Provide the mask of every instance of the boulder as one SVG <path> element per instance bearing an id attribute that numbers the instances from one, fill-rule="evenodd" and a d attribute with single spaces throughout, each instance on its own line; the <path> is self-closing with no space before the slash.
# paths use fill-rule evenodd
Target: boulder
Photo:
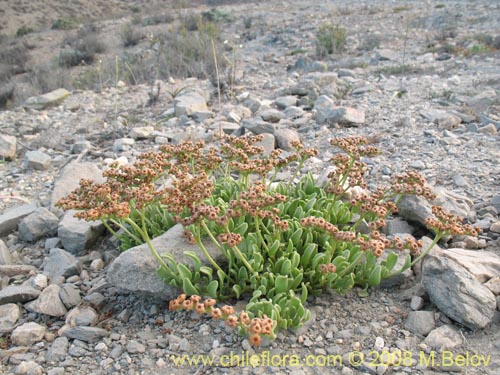
<path id="1" fill-rule="evenodd" d="M 495 297 L 492 292 L 478 281 L 475 276 L 464 267 L 453 259 L 444 255 L 440 248 L 435 248 L 424 260 L 422 274 L 422 283 L 431 301 L 448 317 L 471 329 L 485 328 L 493 319 L 496 307 L 496 302 Z"/>
<path id="2" fill-rule="evenodd" d="M 159 267 L 158 261 L 153 255 L 151 251 L 146 244 L 144 244 L 127 250 L 119 255 L 112 263 L 107 272 L 107 281 L 112 285 L 128 292 L 137 292 L 152 295 L 158 299 L 165 300 L 176 298 L 180 291 L 176 288 L 166 284 L 157 274 L 156 271 Z M 184 251 L 192 251 L 196 253 L 201 260 L 205 259 L 204 255 L 196 244 L 188 244 L 182 235 L 184 229 L 181 224 L 177 224 L 164 234 L 152 240 L 152 242 L 159 254 L 169 253 L 179 262 L 189 266 L 192 260 L 184 255 Z M 224 258 L 218 248 L 212 243 L 207 241 L 205 245 L 210 255 L 217 262 L 222 262 Z"/>
<path id="3" fill-rule="evenodd" d="M 16 155 L 16 151 L 17 141 L 16 137 L 4 134 L 0 134 L 0 158 L 3 158 L 7 160 L 14 160 Z"/>
<path id="4" fill-rule="evenodd" d="M 6 332 L 10 332 L 14 327 L 21 315 L 20 307 L 13 303 L 9 303 L 4 305 L 0 305 L 0 333 Z"/>
<path id="5" fill-rule="evenodd" d="M 87 249 L 92 246 L 105 231 L 104 225 L 99 221 L 87 221 L 74 217 L 76 211 L 72 210 L 68 210 L 64 215 L 59 224 L 57 233 L 65 250 L 75 255 L 80 255 Z"/>
<path id="6" fill-rule="evenodd" d="M 36 241 L 45 236 L 54 235 L 57 231 L 59 220 L 54 214 L 44 207 L 37 208 L 37 210 L 21 220 L 18 227 L 19 237 L 20 240 L 30 242 Z"/>
<path id="7" fill-rule="evenodd" d="M 29 151 L 25 154 L 23 162 L 23 166 L 25 169 L 44 170 L 48 169 L 51 163 L 51 157 L 44 152 L 35 150 L 36 151 Z"/>
<path id="8" fill-rule="evenodd" d="M 104 177 L 102 176 L 102 172 L 94 163 L 84 163 L 73 161 L 64 167 L 59 176 L 56 180 L 54 186 L 51 197 L 51 210 L 59 215 L 63 212 L 59 208 L 55 207 L 55 203 L 62 198 L 68 195 L 78 187 L 81 179 L 86 179 L 94 181 L 97 183 L 101 183 L 105 181 Z"/>
<path id="9" fill-rule="evenodd" d="M 26 100 L 23 107 L 38 110 L 42 110 L 49 107 L 58 105 L 59 104 L 70 95 L 70 92 L 62 88 L 60 88 L 45 94 L 38 96 L 31 97 Z"/>
<path id="10" fill-rule="evenodd" d="M 14 345 L 23 346 L 28 346 L 33 344 L 42 340 L 46 332 L 46 328 L 34 322 L 30 322 L 22 325 L 16 328 L 12 333 L 11 339 Z"/>
<path id="11" fill-rule="evenodd" d="M 21 220 L 35 211 L 39 207 L 35 204 L 27 204 L 20 206 L 14 207 L 5 211 L 4 213 L 0 215 L 0 237 L 6 236 L 18 228 L 18 226 Z"/>
<path id="12" fill-rule="evenodd" d="M 25 308 L 30 311 L 51 316 L 58 317 L 64 316 L 67 312 L 66 308 L 62 302 L 60 296 L 61 287 L 58 285 L 52 284 L 42 291 L 39 297 L 34 301 L 25 304 Z"/>
<path id="13" fill-rule="evenodd" d="M 175 110 L 175 114 L 177 118 L 182 115 L 191 116 L 197 112 L 204 112 L 208 111 L 205 97 L 198 93 L 194 91 L 190 91 L 181 94 L 176 97 L 174 102 Z"/>
<path id="14" fill-rule="evenodd" d="M 43 270 L 45 274 L 51 277 L 63 276 L 63 277 L 67 278 L 74 275 L 78 275 L 81 270 L 81 264 L 78 259 L 68 252 L 58 248 L 54 248 L 50 250 L 48 258 Z"/>
<path id="15" fill-rule="evenodd" d="M 40 291 L 28 285 L 9 285 L 0 291 L 0 305 L 11 303 L 23 302 L 30 301 L 36 299 L 40 295 Z"/>

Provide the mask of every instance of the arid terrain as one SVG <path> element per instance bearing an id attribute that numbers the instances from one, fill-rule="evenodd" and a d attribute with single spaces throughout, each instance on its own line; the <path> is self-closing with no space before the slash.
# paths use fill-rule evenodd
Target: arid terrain
<path id="1" fill-rule="evenodd" d="M 344 374 L 443 374 L 451 371 L 469 375 L 497 374 L 500 365 L 500 4 L 493 0 L 463 1 L 221 1 L 0 1 L 0 304 L 0 373 L 11 374 Z M 449 298 L 435 299 L 419 267 L 388 285 L 370 290 L 368 297 L 361 297 L 356 289 L 345 295 L 330 292 L 307 301 L 313 318 L 301 329 L 281 331 L 276 340 L 255 350 L 246 339 L 222 323 L 185 312 L 168 312 L 168 295 L 159 293 L 156 282 L 141 283 L 137 275 L 146 274 L 146 258 L 131 266 L 129 274 L 116 271 L 123 257 L 114 240 L 97 225 L 75 223 L 53 203 L 76 187 L 80 177 L 99 179 L 112 162 L 131 163 L 143 152 L 187 140 L 202 140 L 210 144 L 221 129 L 228 134 L 265 134 L 267 152 L 277 147 L 287 152 L 292 139 L 321 151 L 301 169 L 323 179 L 334 153 L 328 141 L 333 136 L 363 135 L 383 153 L 367 160 L 370 188 L 387 182 L 397 173 L 412 169 L 422 174 L 432 188 L 439 192 L 441 203 L 483 230 L 479 237 L 451 237 L 439 243 L 450 262 L 440 273 L 450 285 Z M 342 359 L 331 365 L 272 365 L 219 367 L 203 364 L 175 366 L 171 356 L 203 354 L 218 359 L 231 353 L 261 354 L 269 349 L 270 355 L 326 358 L 337 355 Z M 419 238 L 430 234 L 421 217 L 431 205 L 421 201 L 391 218 L 386 235 L 404 233 Z M 441 362 L 442 352 L 455 356 L 490 356 L 489 362 Z M 405 363 L 368 361 L 383 352 L 407 355 Z M 353 351 L 362 353 L 366 360 L 352 364 L 349 357 Z M 278 179 L 292 179 L 291 173 L 284 171 Z M 178 245 L 176 237 L 164 240 Z"/>

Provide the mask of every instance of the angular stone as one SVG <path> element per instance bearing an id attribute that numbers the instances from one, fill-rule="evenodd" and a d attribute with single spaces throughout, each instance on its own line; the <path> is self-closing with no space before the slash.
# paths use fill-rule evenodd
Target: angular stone
<path id="1" fill-rule="evenodd" d="M 463 340 L 459 332 L 453 327 L 449 325 L 445 325 L 431 331 L 424 341 L 425 344 L 436 350 L 443 351 L 452 349 L 463 344 Z"/>
<path id="2" fill-rule="evenodd" d="M 73 191 L 79 187 L 80 181 L 82 179 L 86 179 L 91 180 L 97 183 L 101 183 L 105 181 L 105 179 L 102 175 L 102 171 L 94 164 L 85 162 L 84 163 L 73 161 L 64 167 L 59 176 L 56 180 L 54 186 L 51 197 L 51 210 L 54 212 L 62 213 L 61 209 L 55 207 L 56 202 L 70 194 Z"/>
<path id="3" fill-rule="evenodd" d="M 403 234 L 412 234 L 414 229 L 413 228 L 408 222 L 398 217 L 396 217 L 396 218 L 388 220 L 387 221 L 387 225 L 383 228 L 383 232 L 386 234 L 390 235 Z"/>
<path id="4" fill-rule="evenodd" d="M 287 151 L 293 151 L 294 149 L 292 143 L 296 142 L 300 142 L 300 136 L 296 131 L 292 129 L 283 128 L 279 128 L 275 130 L 276 146 L 281 149 Z"/>
<path id="5" fill-rule="evenodd" d="M 405 328 L 412 332 L 420 335 L 425 336 L 435 328 L 434 312 L 430 311 L 411 311 L 408 315 L 408 317 L 405 323 Z"/>
<path id="6" fill-rule="evenodd" d="M 28 303 L 24 305 L 27 310 L 38 313 L 56 317 L 64 316 L 68 312 L 61 300 L 59 295 L 62 288 L 58 285 L 52 284 L 42 291 L 40 295 L 37 300 Z"/>
<path id="7" fill-rule="evenodd" d="M 57 231 L 59 221 L 58 217 L 44 207 L 39 207 L 36 211 L 22 219 L 18 228 L 20 240 L 29 242 L 33 242 L 45 236 L 54 235 Z"/>
<path id="8" fill-rule="evenodd" d="M 98 321 L 98 315 L 92 307 L 88 306 L 78 306 L 74 308 L 67 314 L 65 322 L 69 327 L 80 326 L 95 326 Z"/>
<path id="9" fill-rule="evenodd" d="M 0 265 L 8 265 L 12 263 L 12 257 L 8 248 L 4 241 L 0 239 Z"/>
<path id="10" fill-rule="evenodd" d="M 46 354 L 45 358 L 48 364 L 54 364 L 65 360 L 68 353 L 69 341 L 67 337 L 57 337 L 51 345 Z"/>
<path id="11" fill-rule="evenodd" d="M 295 96 L 290 95 L 286 96 L 278 97 L 275 101 L 276 106 L 280 109 L 282 110 L 292 106 L 296 106 L 297 104 L 297 97 Z"/>
<path id="12" fill-rule="evenodd" d="M 321 124 L 325 123 L 330 124 L 334 124 L 336 123 L 349 126 L 350 125 L 365 124 L 365 116 L 364 112 L 350 107 L 345 107 L 335 106 L 334 101 L 330 98 L 328 96 L 322 95 L 314 102 L 314 109 L 316 112 L 316 119 L 317 123 Z"/>
<path id="13" fill-rule="evenodd" d="M 151 252 L 147 245 L 144 244 L 130 249 L 122 253 L 113 261 L 108 270 L 107 275 L 107 281 L 112 285 L 120 289 L 130 292 L 137 292 L 152 295 L 159 299 L 164 300 L 175 298 L 180 293 L 178 289 L 166 284 L 156 273 L 159 266 L 158 262 Z M 188 244 L 182 236 L 183 230 L 182 225 L 177 224 L 164 234 L 152 240 L 153 244 L 160 255 L 164 253 L 169 253 L 179 262 L 187 265 L 191 264 L 191 260 L 184 255 L 184 251 L 194 251 L 202 261 L 205 257 L 196 244 Z M 205 245 L 210 255 L 217 262 L 225 262 L 219 249 L 210 242 L 208 240 Z"/>
<path id="14" fill-rule="evenodd" d="M 32 213 L 38 208 L 36 204 L 27 204 L 20 206 L 14 207 L 5 211 L 0 217 L 0 237 L 8 236 L 12 231 L 16 230 L 21 220 Z"/>
<path id="15" fill-rule="evenodd" d="M 267 109 L 259 113 L 260 117 L 265 121 L 271 123 L 276 123 L 280 121 L 281 119 L 285 118 L 285 116 L 281 111 L 274 109 Z"/>
<path id="16" fill-rule="evenodd" d="M 0 158 L 3 158 L 7 160 L 14 160 L 16 156 L 17 139 L 13 136 L 2 134 L 0 134 Z"/>
<path id="17" fill-rule="evenodd" d="M 10 277 L 16 276 L 19 275 L 24 275 L 32 273 L 36 273 L 37 269 L 33 266 L 25 265 L 0 265 L 0 275 L 4 275 Z"/>
<path id="18" fill-rule="evenodd" d="M 112 149 L 115 152 L 127 151 L 130 150 L 135 143 L 135 140 L 132 138 L 121 138 L 114 141 Z"/>
<path id="19" fill-rule="evenodd" d="M 62 88 L 60 88 L 45 94 L 38 96 L 28 98 L 25 102 L 23 106 L 27 108 L 38 110 L 42 110 L 46 108 L 60 104 L 66 97 L 70 95 L 70 92 Z"/>
<path id="20" fill-rule="evenodd" d="M 381 49 L 376 52 L 376 58 L 381 61 L 395 60 L 398 59 L 398 53 L 393 50 L 387 49 Z"/>
<path id="21" fill-rule="evenodd" d="M 495 313 L 496 305 L 496 301 L 494 295 L 484 286 L 466 269 L 454 260 L 443 255 L 443 251 L 436 247 L 424 260 L 422 278 L 422 283 L 430 299 L 445 315 L 454 320 L 471 329 L 483 328 L 492 321 Z"/>
<path id="22" fill-rule="evenodd" d="M 175 115 L 178 117 L 182 115 L 190 116 L 197 112 L 203 112 L 208 111 L 208 109 L 205 98 L 197 92 L 191 91 L 193 92 L 187 92 L 177 96 L 174 101 Z"/>
<path id="23" fill-rule="evenodd" d="M 91 142 L 86 140 L 81 140 L 83 141 L 77 141 L 72 145 L 71 149 L 71 153 L 74 154 L 80 154 L 84 152 L 86 152 L 92 148 L 92 146 Z"/>
<path id="24" fill-rule="evenodd" d="M 43 270 L 45 274 L 51 277 L 63 276 L 63 277 L 67 278 L 74 275 L 78 275 L 81 270 L 81 264 L 79 260 L 70 253 L 58 248 L 54 248 L 50 250 L 48 258 Z"/>
<path id="25" fill-rule="evenodd" d="M 146 349 L 144 345 L 134 340 L 130 340 L 127 344 L 126 349 L 129 354 L 131 354 L 144 353 Z"/>
<path id="26" fill-rule="evenodd" d="M 464 268 L 476 278 L 481 284 L 500 275 L 500 257 L 493 252 L 477 250 L 469 250 L 454 248 L 456 249 L 443 249 L 442 254 L 447 258 L 451 259 Z"/>
<path id="27" fill-rule="evenodd" d="M 40 295 L 40 291 L 30 286 L 26 285 L 10 285 L 0 291 L 0 305 L 8 303 L 27 302 L 36 299 Z"/>
<path id="28" fill-rule="evenodd" d="M 499 294 L 500 296 L 500 277 L 494 277 L 489 280 L 483 285 L 485 286 L 494 294 L 498 296 Z"/>
<path id="29" fill-rule="evenodd" d="M 59 224 L 57 233 L 63 245 L 64 249 L 73 254 L 78 255 L 82 254 L 87 249 L 92 246 L 105 231 L 104 225 L 99 221 L 87 221 L 74 217 L 75 210 L 69 210 L 64 215 Z"/>
<path id="30" fill-rule="evenodd" d="M 213 131 L 215 131 L 218 135 L 219 130 L 222 130 L 223 134 L 231 134 L 237 131 L 240 127 L 240 125 L 236 123 L 232 122 L 222 121 L 217 121 L 208 128 Z"/>
<path id="31" fill-rule="evenodd" d="M 101 338 L 109 336 L 109 332 L 103 329 L 94 327 L 78 326 L 69 328 L 66 326 L 61 328 L 62 332 L 60 332 L 61 335 L 68 338 L 75 339 L 86 342 L 94 342 L 100 340 Z"/>
<path id="32" fill-rule="evenodd" d="M 152 137 L 153 133 L 155 130 L 153 126 L 145 126 L 143 127 L 136 127 L 132 128 L 128 135 L 129 137 L 134 139 L 136 140 L 143 139 L 147 139 Z"/>
<path id="33" fill-rule="evenodd" d="M 59 295 L 62 302 L 67 309 L 70 309 L 76 306 L 81 302 L 81 298 L 79 289 L 74 285 L 72 284 L 66 283 L 61 286 L 61 289 Z"/>
<path id="34" fill-rule="evenodd" d="M 21 315 L 20 307 L 13 303 L 9 303 L 4 305 L 0 305 L 0 333 L 5 332 L 10 332 L 14 327 Z"/>
<path id="35" fill-rule="evenodd" d="M 274 134 L 275 130 L 274 126 L 271 124 L 262 120 L 258 119 L 246 119 L 242 121 L 242 124 L 243 128 L 251 132 L 256 135 L 268 133 L 270 134 Z"/>
<path id="36" fill-rule="evenodd" d="M 23 163 L 23 167 L 26 169 L 44 170 L 48 169 L 51 163 L 51 157 L 45 153 L 40 151 L 27 151 L 24 157 Z"/>
<path id="37" fill-rule="evenodd" d="M 265 134 L 262 134 L 263 137 L 262 141 L 256 143 L 255 146 L 262 146 L 264 149 L 263 155 L 268 156 L 271 154 L 271 153 L 275 148 L 276 141 L 274 136 L 275 135 L 267 133 L 263 133 Z"/>
<path id="38" fill-rule="evenodd" d="M 46 328 L 34 322 L 30 322 L 22 325 L 16 328 L 12 333 L 11 339 L 14 345 L 24 346 L 28 346 L 33 344 L 42 340 L 46 332 Z"/>
<path id="39" fill-rule="evenodd" d="M 498 134 L 498 131 L 495 125 L 493 124 L 489 124 L 479 128 L 477 131 L 479 133 L 489 135 L 494 135 Z"/>

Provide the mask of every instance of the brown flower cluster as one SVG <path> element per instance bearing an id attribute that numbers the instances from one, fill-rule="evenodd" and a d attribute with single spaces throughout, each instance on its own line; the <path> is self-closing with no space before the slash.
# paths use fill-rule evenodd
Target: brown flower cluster
<path id="1" fill-rule="evenodd" d="M 415 171 L 410 171 L 403 174 L 398 175 L 394 176 L 391 188 L 394 193 L 401 194 L 412 194 L 422 196 L 430 200 L 436 199 L 436 196 L 429 187 L 425 186 L 426 181 L 424 177 Z"/>
<path id="2" fill-rule="evenodd" d="M 370 234 L 370 238 L 366 240 L 363 236 L 357 237 L 356 241 L 362 251 L 371 251 L 376 257 L 380 257 L 388 246 L 391 244 L 391 241 L 386 238 L 382 237 L 382 235 L 377 231 L 372 231 Z"/>
<path id="3" fill-rule="evenodd" d="M 422 240 L 418 240 L 418 241 L 414 238 L 410 236 L 409 236 L 404 239 L 404 241 L 400 238 L 399 237 L 395 237 L 391 243 L 391 248 L 394 248 L 401 251 L 405 249 L 409 249 L 412 256 L 416 256 L 420 255 L 422 246 L 423 246 L 423 242 Z"/>
<path id="4" fill-rule="evenodd" d="M 234 217 L 243 214 L 248 214 L 251 216 L 257 216 L 261 219 L 270 219 L 276 227 L 282 230 L 288 230 L 288 222 L 280 218 L 279 213 L 279 209 L 273 206 L 281 202 L 285 202 L 287 198 L 285 195 L 276 193 L 272 194 L 266 189 L 266 185 L 261 180 L 250 186 L 248 190 L 240 193 L 240 199 L 230 201 L 230 208 L 227 212 L 227 216 Z"/>
<path id="5" fill-rule="evenodd" d="M 457 216 L 450 213 L 446 212 L 444 208 L 440 206 L 432 206 L 432 212 L 434 217 L 425 219 L 426 227 L 433 229 L 436 233 L 437 232 L 453 235 L 467 235 L 476 236 L 481 233 L 481 228 L 474 227 L 469 224 L 462 224 L 463 218 Z"/>
<path id="6" fill-rule="evenodd" d="M 182 294 L 175 299 L 169 302 L 169 311 L 184 310 L 192 310 L 200 314 L 208 314 L 213 320 L 224 320 L 226 325 L 233 328 L 240 327 L 245 328 L 250 335 L 249 340 L 252 345 L 256 346 L 260 346 L 262 339 L 261 335 L 272 335 L 274 325 L 274 321 L 266 316 L 262 318 L 256 318 L 250 319 L 248 313 L 244 311 L 237 315 L 233 307 L 228 305 L 223 306 L 220 308 L 215 307 L 217 300 L 210 298 L 202 301 L 200 296 L 194 294 L 188 298 L 185 294 Z"/>
<path id="7" fill-rule="evenodd" d="M 335 273 L 336 271 L 336 266 L 332 263 L 328 263 L 330 264 L 322 264 L 318 267 L 320 267 L 320 272 L 325 274 L 330 273 Z"/>
<path id="8" fill-rule="evenodd" d="M 315 227 L 323 230 L 330 233 L 332 235 L 334 235 L 339 232 L 339 231 L 338 227 L 325 220 L 324 218 L 311 216 L 309 217 L 302 218 L 300 222 L 303 227 Z"/>
<path id="9" fill-rule="evenodd" d="M 358 159 L 362 156 L 374 156 L 380 154 L 380 150 L 376 147 L 368 145 L 368 141 L 366 137 L 360 136 L 349 136 L 347 137 L 337 137 L 330 140 L 330 144 L 339 148 L 350 155 L 355 159 Z"/>
<path id="10" fill-rule="evenodd" d="M 236 233 L 223 233 L 218 236 L 218 240 L 222 243 L 226 244 L 230 247 L 233 247 L 239 245 L 242 241 L 243 240 L 241 235 Z"/>
<path id="11" fill-rule="evenodd" d="M 371 220 L 368 224 L 373 231 L 386 225 L 385 218 L 392 213 L 396 213 L 398 209 L 395 203 L 391 201 L 385 200 L 385 192 L 383 189 L 379 189 L 369 195 L 365 193 L 352 198 L 350 201 L 351 207 L 356 207 L 360 214 L 372 214 Z M 364 215 L 367 220 L 369 218 Z"/>

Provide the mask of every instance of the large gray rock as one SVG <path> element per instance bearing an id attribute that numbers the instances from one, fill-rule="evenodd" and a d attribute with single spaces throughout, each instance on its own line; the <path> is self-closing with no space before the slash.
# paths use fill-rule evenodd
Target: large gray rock
<path id="1" fill-rule="evenodd" d="M 20 240 L 30 242 L 36 241 L 45 236 L 54 235 L 57 231 L 59 221 L 58 217 L 44 207 L 40 207 L 34 212 L 21 220 L 18 227 L 19 237 Z"/>
<path id="2" fill-rule="evenodd" d="M 421 111 L 421 115 L 427 119 L 431 122 L 434 123 L 443 129 L 452 129 L 459 125 L 463 121 L 460 117 L 454 114 L 441 110 L 432 109 L 428 110 Z"/>
<path id="3" fill-rule="evenodd" d="M 255 146 L 259 146 L 263 147 L 264 150 L 262 155 L 269 156 L 274 149 L 275 149 L 276 141 L 275 137 L 273 134 L 265 133 L 261 135 L 263 136 L 263 137 L 262 141 L 256 143 Z"/>
<path id="4" fill-rule="evenodd" d="M 297 97 L 292 95 L 286 95 L 288 96 L 284 96 L 276 98 L 275 103 L 278 108 L 282 110 L 287 108 L 288 107 L 297 105 Z"/>
<path id="5" fill-rule="evenodd" d="M 11 160 L 15 159 L 16 153 L 17 140 L 16 137 L 8 135 L 2 134 L 0 134 L 0 158 L 3 158 L 7 160 Z"/>
<path id="6" fill-rule="evenodd" d="M 70 309 L 78 305 L 81 301 L 80 291 L 79 288 L 72 284 L 67 283 L 62 285 L 59 295 L 62 302 L 64 306 L 68 309 Z"/>
<path id="7" fill-rule="evenodd" d="M 28 285 L 10 285 L 0 291 L 0 305 L 10 303 L 25 302 L 30 301 L 36 299 L 40 295 L 40 291 Z"/>
<path id="8" fill-rule="evenodd" d="M 10 332 L 14 327 L 21 315 L 20 307 L 13 303 L 9 303 L 4 305 L 0 305 L 0 333 L 5 332 Z"/>
<path id="9" fill-rule="evenodd" d="M 273 125 L 269 123 L 259 119 L 246 119 L 242 121 L 242 127 L 246 130 L 247 130 L 256 135 L 263 134 L 267 133 L 274 134 L 275 130 L 275 129 Z"/>
<path id="10" fill-rule="evenodd" d="M 27 205 L 17 206 L 5 211 L 0 217 L 0 237 L 6 236 L 16 229 L 22 219 L 32 213 L 38 208 L 36 204 L 25 204 Z"/>
<path id="11" fill-rule="evenodd" d="M 7 265 L 12 264 L 12 257 L 8 248 L 4 241 L 0 239 L 0 265 Z"/>
<path id="12" fill-rule="evenodd" d="M 74 308 L 67 314 L 65 322 L 68 326 L 72 327 L 77 326 L 95 326 L 98 322 L 99 316 L 93 308 L 89 306 L 79 306 Z"/>
<path id="13" fill-rule="evenodd" d="M 55 106 L 61 103 L 66 97 L 70 95 L 70 92 L 62 88 L 60 88 L 45 94 L 28 98 L 24 104 L 24 107 L 33 109 L 40 110 L 44 109 L 48 107 Z"/>
<path id="14" fill-rule="evenodd" d="M 177 96 L 174 101 L 175 111 L 175 115 L 178 117 L 182 115 L 191 116 L 197 112 L 204 112 L 208 111 L 205 97 L 198 93 L 194 91 L 190 91 Z"/>
<path id="15" fill-rule="evenodd" d="M 86 179 L 91 180 L 97 183 L 101 183 L 105 181 L 105 179 L 102 175 L 102 171 L 93 163 L 82 163 L 74 161 L 68 164 L 62 171 L 60 175 L 56 180 L 54 186 L 51 197 L 51 210 L 59 215 L 63 211 L 55 207 L 55 203 L 62 198 L 66 196 L 77 188 L 78 188 L 81 179 Z"/>
<path id="16" fill-rule="evenodd" d="M 349 126 L 350 125 L 357 125 L 365 123 L 365 116 L 364 112 L 353 108 L 347 107 L 336 106 L 333 100 L 327 96 L 322 95 L 315 101 L 314 108 L 316 112 L 316 121 L 320 124 L 326 123 L 329 124 L 334 124 L 336 123 Z"/>
<path id="17" fill-rule="evenodd" d="M 43 270 L 45 274 L 51 277 L 63 276 L 63 277 L 67 278 L 74 275 L 78 275 L 81 270 L 81 264 L 79 260 L 70 253 L 58 248 L 54 248 L 50 250 L 48 258 Z"/>
<path id="18" fill-rule="evenodd" d="M 58 285 L 52 284 L 42 291 L 39 297 L 34 301 L 28 303 L 23 306 L 29 311 L 56 317 L 64 316 L 67 312 L 66 308 L 62 302 L 60 296 L 61 287 Z"/>
<path id="19" fill-rule="evenodd" d="M 57 337 L 51 345 L 46 354 L 45 358 L 48 364 L 53 364 L 62 361 L 66 358 L 69 346 L 69 342 L 68 338 L 64 337 Z"/>
<path id="20" fill-rule="evenodd" d="M 484 283 L 500 275 L 500 257 L 493 252 L 476 250 L 469 250 L 454 248 L 456 249 L 443 249 L 442 254 L 446 257 L 454 261 L 463 267 L 477 279 L 480 283 Z"/>
<path id="21" fill-rule="evenodd" d="M 69 252 L 76 255 L 80 255 L 87 249 L 92 246 L 105 231 L 104 225 L 99 221 L 87 221 L 74 217 L 75 210 L 70 210 L 65 213 L 59 224 L 57 233 L 61 241 L 64 248 Z"/>
<path id="22" fill-rule="evenodd" d="M 286 151 L 292 151 L 295 149 L 292 145 L 293 142 L 300 142 L 300 136 L 296 131 L 292 129 L 282 128 L 277 128 L 274 135 L 276 140 L 276 145 L 277 147 Z"/>
<path id="23" fill-rule="evenodd" d="M 103 329 L 95 327 L 80 326 L 68 328 L 70 327 L 65 326 L 58 332 L 63 336 L 68 338 L 75 339 L 86 342 L 94 342 L 100 340 L 101 338 L 109 336 L 109 332 Z"/>
<path id="24" fill-rule="evenodd" d="M 467 217 L 469 214 L 474 203 L 467 198 L 443 188 L 434 188 L 437 197 L 434 201 L 430 201 L 420 196 L 410 195 L 405 195 L 398 203 L 398 214 L 408 220 L 425 226 L 425 220 L 434 216 L 432 213 L 432 205 L 439 205 L 452 214 L 462 217 Z"/>
<path id="25" fill-rule="evenodd" d="M 14 345 L 23 346 L 28 346 L 33 344 L 42 340 L 46 332 L 46 328 L 34 322 L 30 322 L 22 325 L 16 328 L 12 333 L 11 339 Z"/>
<path id="26" fill-rule="evenodd" d="M 280 120 L 285 118 L 285 117 L 284 113 L 278 110 L 274 109 L 266 109 L 259 113 L 260 117 L 265 121 L 271 123 L 278 123 Z"/>
<path id="27" fill-rule="evenodd" d="M 162 300 L 167 300 L 177 297 L 180 290 L 167 284 L 155 273 L 159 266 L 158 262 L 151 252 L 147 245 L 144 244 L 139 246 L 132 248 L 120 254 L 113 262 L 107 272 L 107 281 L 114 286 L 123 290 L 130 292 L 137 292 L 152 295 Z M 183 231 L 182 225 L 177 224 L 164 234 L 152 240 L 152 242 L 159 254 L 169 253 L 179 262 L 187 265 L 191 264 L 191 260 L 184 255 L 184 251 L 193 251 L 203 260 L 205 258 L 198 246 L 187 243 L 182 235 Z M 217 262 L 223 262 L 224 260 L 220 250 L 212 243 L 207 241 L 205 245 L 210 255 Z"/>
<path id="28" fill-rule="evenodd" d="M 430 299 L 445 315 L 454 320 L 471 329 L 483 328 L 491 322 L 495 314 L 496 304 L 495 296 L 484 286 L 465 268 L 452 259 L 446 257 L 440 249 L 436 247 L 426 258 L 423 264 L 422 279 L 422 283 Z"/>
<path id="29" fill-rule="evenodd" d="M 41 151 L 36 150 L 34 151 L 28 151 L 25 155 L 23 161 L 23 166 L 25 169 L 44 170 L 48 169 L 51 163 L 51 157 L 45 153 Z"/>

